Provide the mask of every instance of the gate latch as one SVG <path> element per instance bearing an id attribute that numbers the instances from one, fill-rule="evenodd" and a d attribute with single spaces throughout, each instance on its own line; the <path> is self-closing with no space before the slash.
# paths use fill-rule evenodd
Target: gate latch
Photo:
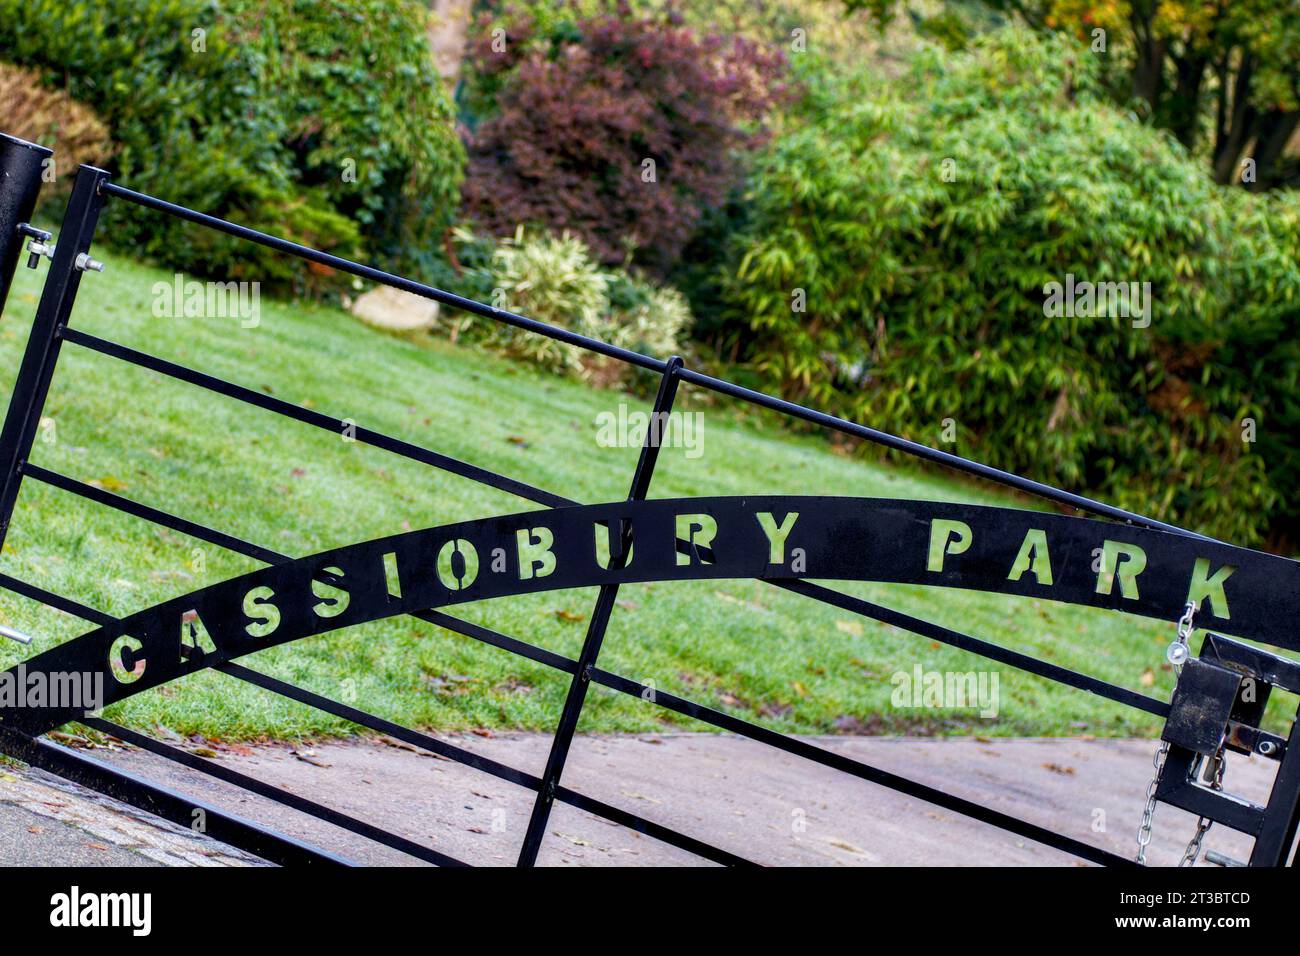
<path id="1" fill-rule="evenodd" d="M 1271 691 L 1274 686 L 1293 693 L 1300 692 L 1300 664 L 1258 648 L 1212 633 L 1207 633 L 1198 658 L 1190 660 L 1184 665 L 1171 701 L 1171 710 L 1161 737 L 1173 746 L 1211 758 L 1221 747 L 1243 754 L 1257 753 L 1272 760 L 1280 760 L 1287 746 L 1285 739 L 1262 729 L 1261 724 Z"/>
<path id="2" fill-rule="evenodd" d="M 1240 695 L 1243 674 L 1200 657 L 1188 660 L 1183 666 L 1171 702 L 1171 709 L 1161 737 L 1171 744 L 1207 757 L 1214 757 L 1225 743 L 1228 726 Z"/>
<path id="3" fill-rule="evenodd" d="M 1209 820 L 1249 834 L 1257 833 L 1265 808 L 1223 790 L 1215 783 L 1222 780 L 1221 764 L 1224 750 L 1280 761 L 1287 749 L 1287 740 L 1260 727 L 1271 690 L 1275 687 L 1294 693 L 1300 692 L 1300 663 L 1214 633 L 1207 633 L 1198 658 L 1185 662 L 1170 703 L 1170 713 L 1161 736 L 1170 746 L 1155 796 L 1157 800 L 1174 805 Z M 1196 780 L 1203 770 L 1203 782 Z"/>

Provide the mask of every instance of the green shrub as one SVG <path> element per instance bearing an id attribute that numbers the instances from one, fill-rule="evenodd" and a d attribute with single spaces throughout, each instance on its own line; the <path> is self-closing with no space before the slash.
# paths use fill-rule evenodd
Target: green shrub
<path id="1" fill-rule="evenodd" d="M 343 255 L 363 255 L 384 265 L 414 268 L 415 247 L 423 261 L 454 211 L 463 159 L 444 92 L 431 66 L 423 28 L 427 11 L 415 0 L 359 0 L 351 2 L 160 0 L 0 0 L 0 45 L 13 61 L 40 70 L 45 81 L 91 106 L 108 123 L 118 150 L 110 169 L 128 187 Z M 104 238 L 178 269 L 228 277 L 296 281 L 300 286 L 322 278 L 302 262 L 113 201 L 105 206 Z M 355 177 L 344 179 L 345 160 L 355 161 Z"/>
<path id="2" fill-rule="evenodd" d="M 768 385 L 791 397 L 933 445 L 955 436 L 948 448 L 983 461 L 1246 542 L 1259 541 L 1284 514 L 1282 469 L 1294 467 L 1292 429 L 1296 367 L 1293 327 L 1297 294 L 1295 207 L 1254 200 L 1247 217 L 1170 138 L 1105 105 L 1097 91 L 1094 57 L 1067 41 L 1008 30 L 984 36 L 964 55 L 927 49 L 897 81 L 861 74 L 814 84 L 798 126 L 759 158 L 749 194 L 749 222 L 732 247 L 732 267 L 722 281 L 732 329 Z M 1149 329 L 1118 315 L 1054 318 L 1045 309 L 1046 286 L 1073 274 L 1080 281 L 1149 282 L 1153 304 Z M 1242 419 L 1254 417 L 1262 439 L 1253 446 L 1242 441 Z M 1259 380 L 1261 362 L 1274 378 Z"/>
<path id="3" fill-rule="evenodd" d="M 620 270 L 604 271 L 583 242 L 567 233 L 557 236 L 541 232 L 527 233 L 521 226 L 514 236 L 493 243 L 460 228 L 454 234 L 463 273 L 457 283 L 458 291 L 517 313 L 628 349 L 665 357 L 676 352 L 690 320 L 689 306 L 678 291 L 639 280 Z M 531 361 L 550 369 L 586 377 L 593 374 L 603 381 L 622 379 L 622 364 L 543 336 L 489 320 L 457 317 L 452 333 L 482 342 L 503 353 Z"/>
<path id="4" fill-rule="evenodd" d="M 265 108 L 282 121 L 281 143 L 288 150 L 296 182 L 317 189 L 327 205 L 359 224 L 368 256 L 405 272 L 426 273 L 444 232 L 454 220 L 465 159 L 450 100 L 435 69 L 426 36 L 428 4 L 409 0 L 229 0 L 234 43 L 253 52 L 261 90 L 274 92 Z"/>

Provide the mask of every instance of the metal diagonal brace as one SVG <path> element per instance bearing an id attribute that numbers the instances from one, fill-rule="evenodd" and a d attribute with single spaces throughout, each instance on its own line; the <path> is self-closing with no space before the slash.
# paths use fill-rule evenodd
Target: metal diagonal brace
<path id="1" fill-rule="evenodd" d="M 535 864 L 556 792 L 585 700 L 587 691 L 618 591 L 618 584 L 606 584 L 601 586 L 556 732 L 519 856 L 519 866 L 531 866 Z M 649 428 L 646 433 L 627 500 L 645 499 L 659 452 L 657 429 Z M 658 389 L 651 421 L 659 421 L 671 410 L 678 387 L 678 376 L 683 364 L 681 357 L 673 356 L 668 362 Z M 631 528 L 625 524 L 620 533 L 610 528 L 610 566 L 623 565 L 631 546 Z"/>

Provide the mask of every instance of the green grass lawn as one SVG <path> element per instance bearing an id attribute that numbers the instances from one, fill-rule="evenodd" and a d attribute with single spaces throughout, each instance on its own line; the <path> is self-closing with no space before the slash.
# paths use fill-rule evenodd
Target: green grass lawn
<path id="1" fill-rule="evenodd" d="M 431 337 L 398 338 L 370 330 L 342 311 L 309 304 L 263 302 L 260 327 L 244 330 L 236 320 L 154 318 L 151 286 L 171 275 L 106 254 L 107 271 L 83 281 L 72 325 L 590 503 L 625 497 L 637 449 L 598 446 L 595 417 L 623 402 L 645 409 L 646 398 L 601 391 Z M 751 581 L 647 584 L 622 588 L 600 665 L 784 731 L 1127 735 L 1155 732 L 1156 720 L 1127 708 Z M 531 508 L 515 497 L 67 344 L 59 361 L 34 462 L 282 552 L 295 556 L 403 530 Z M 403 723 L 436 729 L 553 729 L 568 676 L 414 619 L 399 617 L 264 651 L 244 662 Z M 5 572 L 118 616 L 259 566 L 254 562 L 29 480 L 25 482 L 0 565 Z M 795 436 L 727 404 L 708 404 L 686 387 L 681 400 L 706 414 L 704 456 L 664 449 L 651 497 L 749 493 L 890 496 L 1029 506 L 994 489 L 954 480 L 947 474 L 872 465 L 834 453 L 820 436 Z M 1163 655 L 1174 625 L 1048 602 L 912 586 L 836 585 L 887 605 L 1165 699 L 1173 683 Z M 352 725 L 209 671 L 111 707 L 107 716 L 137 726 L 229 739 L 349 733 Z M 530 642 L 576 657 L 596 592 L 589 588 L 462 606 L 456 614 Z M 890 676 L 918 665 L 941 671 L 997 671 L 1000 686 L 1000 716 L 986 721 L 969 711 L 894 709 Z M 0 667 L 87 630 L 86 622 L 0 591 L 0 620 L 37 637 L 32 650 L 0 641 Z M 637 699 L 593 688 L 580 730 L 709 729 Z M 13 382 L 45 270 L 21 270 L 0 330 L 0 383 Z"/>

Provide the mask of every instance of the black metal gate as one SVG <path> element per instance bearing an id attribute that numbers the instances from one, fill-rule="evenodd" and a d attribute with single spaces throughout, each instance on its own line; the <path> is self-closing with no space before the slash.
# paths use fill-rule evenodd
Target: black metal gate
<path id="1" fill-rule="evenodd" d="M 1100 864 L 1132 865 L 1115 853 L 826 749 L 602 669 L 597 659 L 621 583 L 699 578 L 751 578 L 1151 714 L 1165 722 L 1159 775 L 1147 813 L 1161 800 L 1254 837 L 1251 865 L 1286 864 L 1300 818 L 1300 759 L 1294 728 L 1286 739 L 1259 726 L 1272 687 L 1300 693 L 1300 667 L 1285 657 L 1207 631 L 1199 657 L 1185 661 L 1191 626 L 1229 625 L 1235 635 L 1292 651 L 1300 649 L 1297 562 L 1236 547 L 690 370 L 682 361 L 639 354 L 130 190 L 99 169 L 81 166 L 55 244 L 26 223 L 34 202 L 38 153 L 16 158 L 0 189 L 0 307 L 23 239 L 52 260 L 0 438 L 0 545 L 5 538 L 21 481 L 35 480 L 265 563 L 266 567 L 119 619 L 23 580 L 0 574 L 0 586 L 90 621 L 92 630 L 22 663 L 27 672 L 104 674 L 107 704 L 207 667 L 533 791 L 536 800 L 518 856 L 521 866 L 535 863 L 553 803 L 559 801 L 721 864 L 744 865 L 751 861 L 562 785 L 565 763 L 590 684 L 653 700 L 656 705 Z M 652 413 L 668 414 L 683 382 L 1033 494 L 1096 518 L 920 501 L 780 496 L 648 500 L 659 449 L 651 429 L 640 452 L 626 501 L 585 506 L 555 493 L 70 327 L 68 323 L 83 272 L 100 267 L 90 256 L 101 207 L 108 202 L 129 203 L 627 363 L 660 377 Z M 355 426 L 355 440 L 522 497 L 543 509 L 402 534 L 296 559 L 34 464 L 29 458 L 54 369 L 65 342 L 335 433 Z M 395 614 L 407 614 L 571 675 L 544 772 L 538 777 L 254 670 L 235 659 L 269 646 Z M 1171 659 L 1183 669 L 1172 702 L 1157 699 L 814 583 L 834 579 L 921 583 L 1043 597 L 1183 623 Z M 74 719 L 156 754 L 433 864 L 462 865 L 445 854 L 93 715 L 52 706 L 0 709 L 0 751 L 184 825 L 202 808 L 209 835 L 278 863 L 344 863 L 342 859 L 50 741 L 43 735 Z M 580 655 L 575 660 L 451 615 L 446 607 L 503 595 L 599 585 Z M 1215 781 L 1226 750 L 1258 754 L 1279 764 L 1271 795 L 1264 806 L 1224 793 Z M 1007 574 L 1030 547 L 1050 537 L 1068 557 L 1053 575 Z M 799 528 L 799 561 L 779 552 L 758 515 Z M 325 619 L 311 609 L 321 583 L 348 589 L 346 611 Z M 479 567 L 478 554 L 516 549 L 521 554 L 498 574 Z M 276 601 L 275 626 L 254 628 L 248 607 Z M 1 142 L 6 170 L 15 152 L 33 146 Z M 212 639 L 203 647 L 191 627 L 199 617 Z M 609 542 L 606 559 L 592 546 L 593 532 Z"/>

